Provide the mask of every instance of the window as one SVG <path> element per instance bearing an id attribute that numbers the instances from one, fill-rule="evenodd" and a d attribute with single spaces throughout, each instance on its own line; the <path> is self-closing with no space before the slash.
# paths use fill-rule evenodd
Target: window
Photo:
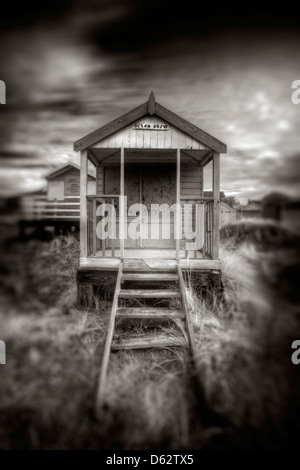
<path id="1" fill-rule="evenodd" d="M 48 200 L 64 200 L 64 181 L 62 180 L 52 180 L 48 182 Z"/>
<path id="2" fill-rule="evenodd" d="M 88 195 L 96 195 L 96 181 L 88 181 L 87 194 Z"/>

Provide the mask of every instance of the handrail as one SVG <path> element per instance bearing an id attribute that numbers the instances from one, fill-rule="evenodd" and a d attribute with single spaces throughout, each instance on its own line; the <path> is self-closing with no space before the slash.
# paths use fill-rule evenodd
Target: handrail
<path id="1" fill-rule="evenodd" d="M 44 212 L 79 212 L 79 209 L 55 209 L 57 208 L 52 209 L 40 208 L 36 207 L 37 210 L 33 211 L 37 213 L 37 214 L 41 214 Z M 27 209 L 23 212 L 27 212 L 30 214 L 32 211 L 31 210 L 26 208 Z M 33 207 L 34 209 L 34 206 Z"/>
<path id="2" fill-rule="evenodd" d="M 49 220 L 58 221 L 64 219 L 67 221 L 77 221 L 80 217 L 80 207 L 79 196 L 64 196 L 64 199 L 56 200 L 50 200 L 45 196 L 37 196 L 26 196 L 21 199 L 20 208 L 20 219 L 26 221 L 36 221 Z"/>
<path id="3" fill-rule="evenodd" d="M 190 314 L 188 302 L 186 292 L 186 288 L 183 276 L 181 267 L 179 263 L 177 263 L 177 271 L 179 279 L 179 286 L 182 298 L 182 305 L 185 315 L 186 323 L 186 327 L 189 340 L 189 348 L 192 359 L 194 360 L 195 354 L 195 345 Z"/>
<path id="4" fill-rule="evenodd" d="M 72 219 L 71 221 L 77 219 L 75 220 L 80 220 L 80 215 L 71 215 L 73 216 L 67 215 L 45 215 L 37 213 L 33 214 L 23 214 L 21 220 L 27 221 L 40 220 L 47 220 L 66 219 Z"/>
<path id="5" fill-rule="evenodd" d="M 213 202 L 214 200 L 214 198 L 212 197 L 203 197 L 191 195 L 192 196 L 181 196 L 180 199 L 183 200 L 200 201 Z"/>
<path id="6" fill-rule="evenodd" d="M 22 197 L 21 198 L 21 202 L 28 200 L 39 201 L 60 202 L 64 200 L 65 199 L 80 199 L 80 196 L 75 195 L 63 196 L 63 199 L 59 199 L 59 200 L 55 198 L 49 199 L 47 195 L 26 195 Z"/>
<path id="7" fill-rule="evenodd" d="M 107 332 L 102 359 L 102 365 L 99 377 L 98 382 L 96 397 L 96 413 L 99 419 L 101 407 L 103 402 L 106 380 L 107 372 L 111 349 L 111 347 L 114 331 L 116 314 L 118 306 L 118 300 L 121 287 L 121 279 L 123 268 L 123 264 L 124 263 L 120 262 L 117 278 L 113 301 Z"/>
<path id="8" fill-rule="evenodd" d="M 95 195 L 87 195 L 86 197 L 91 200 L 99 198 L 118 198 L 122 197 L 120 195 L 112 194 L 97 194 Z"/>
<path id="9" fill-rule="evenodd" d="M 73 202 L 55 201 L 27 201 L 23 203 L 22 202 L 21 207 L 37 207 L 56 206 L 74 206 L 72 205 L 79 206 L 80 204 L 80 202 Z"/>

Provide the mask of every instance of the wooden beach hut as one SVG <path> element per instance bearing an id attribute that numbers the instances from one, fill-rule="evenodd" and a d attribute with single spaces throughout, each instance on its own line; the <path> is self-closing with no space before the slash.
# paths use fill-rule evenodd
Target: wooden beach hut
<path id="1" fill-rule="evenodd" d="M 74 142 L 74 150 L 80 153 L 81 164 L 80 173 L 80 256 L 78 274 L 79 288 L 90 283 L 99 284 L 99 280 L 110 276 L 115 280 L 120 264 L 126 269 L 154 273 L 175 269 L 178 264 L 184 271 L 220 270 L 219 254 L 220 154 L 226 152 L 226 144 L 156 102 L 153 91 L 146 102 L 111 122 Z M 100 239 L 98 228 L 104 217 L 103 208 L 105 204 L 115 207 L 116 236 Z M 212 161 L 212 197 L 203 195 L 203 169 Z M 88 195 L 88 173 L 91 166 L 96 170 L 96 194 Z M 128 233 L 133 222 L 139 226 L 139 236 L 133 240 Z M 149 214 L 153 205 L 159 206 L 159 210 L 150 219 Z M 169 223 L 164 221 L 168 211 Z M 175 203 L 175 209 L 168 210 Z M 170 236 L 165 236 L 169 229 Z"/>
<path id="2" fill-rule="evenodd" d="M 220 228 L 221 228 L 226 225 L 233 224 L 235 223 L 237 219 L 236 210 L 224 202 L 222 200 L 220 203 Z"/>
<path id="3" fill-rule="evenodd" d="M 99 418 L 105 399 L 105 391 L 110 353 L 117 350 L 186 347 L 193 357 L 194 342 L 184 277 L 186 271 L 200 277 L 206 272 L 215 274 L 220 278 L 219 244 L 220 206 L 220 153 L 226 153 L 226 145 L 214 137 L 157 103 L 152 92 L 148 101 L 75 142 L 74 150 L 80 153 L 81 162 L 80 175 L 80 255 L 78 271 L 78 303 L 91 304 L 93 284 L 103 291 L 113 290 L 113 299 L 102 357 L 102 362 L 96 396 L 96 410 Z M 144 333 L 130 335 L 130 330 L 125 336 L 118 333 L 118 319 L 185 322 L 181 329 L 182 337 L 175 337 L 171 334 L 150 334 Z M 212 196 L 208 197 L 203 194 L 203 169 L 212 162 Z M 88 195 L 88 171 L 92 164 L 96 170 L 96 195 Z M 163 307 L 173 299 L 177 299 L 177 308 L 170 304 L 168 309 Z"/>
<path id="4" fill-rule="evenodd" d="M 21 235 L 24 236 L 28 226 L 42 228 L 48 226 L 55 227 L 57 234 L 61 229 L 68 230 L 72 228 L 79 229 L 80 213 L 80 166 L 72 162 L 66 164 L 52 170 L 45 177 L 47 184 L 45 189 L 20 197 L 20 225 Z M 96 174 L 90 168 L 87 178 L 87 194 L 90 195 L 96 194 Z"/>

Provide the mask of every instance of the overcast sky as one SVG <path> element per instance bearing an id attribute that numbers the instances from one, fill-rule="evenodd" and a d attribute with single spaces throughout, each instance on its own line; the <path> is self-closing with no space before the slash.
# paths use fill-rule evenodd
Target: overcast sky
<path id="1" fill-rule="evenodd" d="M 72 149 L 74 141 L 114 118 L 146 101 L 152 89 L 157 101 L 221 140 L 228 145 L 228 153 L 222 156 L 221 171 L 221 189 L 245 202 L 249 198 L 258 198 L 273 190 L 299 196 L 300 155 L 300 105 L 291 104 L 292 81 L 300 78 L 300 37 L 296 15 L 277 9 L 258 15 L 255 6 L 247 13 L 233 11 L 227 6 L 217 12 L 202 9 L 199 1 L 197 12 L 191 3 L 186 2 L 177 10 L 173 1 L 138 2 L 133 0 L 100 1 L 88 0 L 78 2 L 52 2 L 49 6 L 30 9 L 30 2 L 24 2 L 16 17 L 13 6 L 8 13 L 0 35 L 0 79 L 5 80 L 7 87 L 7 105 L 0 105 L 0 175 L 1 195 L 37 189 L 45 184 L 43 176 L 50 168 L 72 160 L 78 162 L 78 156 Z"/>

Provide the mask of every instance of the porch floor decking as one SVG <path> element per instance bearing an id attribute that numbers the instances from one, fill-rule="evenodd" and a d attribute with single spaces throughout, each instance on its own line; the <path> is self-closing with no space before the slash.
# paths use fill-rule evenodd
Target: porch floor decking
<path id="1" fill-rule="evenodd" d="M 125 248 L 124 253 L 124 259 L 165 259 L 169 260 L 176 259 L 176 250 L 171 248 L 172 249 L 162 248 L 158 249 L 154 248 Z M 112 258 L 112 252 L 110 248 L 105 250 L 106 256 L 104 257 Z M 115 249 L 115 258 L 121 258 L 121 253 L 120 249 Z M 185 258 L 185 251 L 180 249 L 180 258 L 183 259 Z M 102 258 L 102 252 L 100 249 L 96 254 L 96 258 Z"/>
<path id="2" fill-rule="evenodd" d="M 175 271 L 177 267 L 176 252 L 174 249 L 124 249 L 124 270 L 151 271 Z M 118 270 L 121 260 L 116 256 L 120 256 L 120 250 L 116 250 L 115 253 L 116 258 L 109 257 L 101 258 L 102 252 L 97 252 L 97 256 L 85 258 L 80 258 L 79 269 L 82 270 L 104 270 L 113 271 Z M 185 250 L 180 250 L 180 264 L 182 269 L 195 271 L 220 270 L 221 268 L 220 260 L 198 259 L 189 259 L 185 258 Z M 106 257 L 109 251 L 106 249 Z"/>

